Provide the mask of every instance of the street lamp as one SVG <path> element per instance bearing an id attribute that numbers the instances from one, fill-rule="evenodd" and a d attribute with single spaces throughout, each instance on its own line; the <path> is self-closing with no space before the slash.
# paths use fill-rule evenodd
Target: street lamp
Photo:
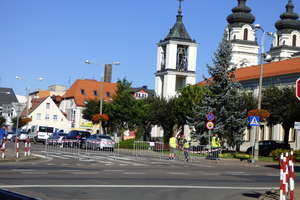
<path id="1" fill-rule="evenodd" d="M 100 85 L 100 112 L 99 110 L 100 117 L 103 113 L 103 76 L 101 76 Z M 100 119 L 99 124 L 99 133 L 102 134 L 103 134 L 102 129 L 102 122 Z M 94 63 L 89 60 L 85 60 L 84 63 L 86 64 L 90 64 L 99 65 L 95 63 Z M 109 64 L 113 65 L 118 65 L 122 64 L 118 61 L 115 61 Z"/>
<path id="2" fill-rule="evenodd" d="M 259 110 L 261 109 L 262 97 L 262 89 L 263 79 L 264 65 L 264 61 L 271 61 L 272 59 L 273 58 L 269 55 L 265 53 L 265 36 L 273 36 L 273 33 L 271 32 L 266 32 L 260 24 L 256 24 L 255 27 L 256 30 L 261 30 L 262 32 L 261 42 L 260 47 L 261 52 L 260 71 L 259 77 L 258 96 L 258 102 L 257 109 Z M 253 148 L 252 149 L 252 162 L 255 162 L 255 160 L 258 160 L 259 148 L 258 141 L 257 143 L 256 138 L 259 133 L 259 127 L 256 127 L 256 133 L 254 138 L 255 152 Z"/>
<path id="3" fill-rule="evenodd" d="M 18 80 L 22 80 L 26 83 L 25 84 L 26 89 L 25 87 L 26 95 L 26 114 L 25 112 L 26 117 L 28 116 L 29 104 L 29 98 L 30 88 L 28 86 L 26 79 L 25 79 L 22 77 L 17 75 L 15 78 Z M 42 77 L 38 77 L 37 80 L 40 81 L 44 80 L 44 78 Z"/>

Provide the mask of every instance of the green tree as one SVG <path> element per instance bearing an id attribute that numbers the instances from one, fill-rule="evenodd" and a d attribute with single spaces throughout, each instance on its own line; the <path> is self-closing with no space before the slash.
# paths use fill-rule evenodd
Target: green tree
<path id="1" fill-rule="evenodd" d="M 262 107 L 270 112 L 270 116 L 267 120 L 270 125 L 281 124 L 285 132 L 284 137 L 284 142 L 287 143 L 289 142 L 289 132 L 290 128 L 294 127 L 294 121 L 300 121 L 300 101 L 296 97 L 296 92 L 295 88 L 290 88 L 288 87 L 284 88 L 270 87 L 263 90 L 262 103 Z"/>
<path id="2" fill-rule="evenodd" d="M 208 66 L 208 72 L 211 77 L 208 81 L 208 88 L 211 94 L 204 96 L 203 105 L 201 104 L 195 107 L 195 109 L 197 116 L 194 124 L 200 131 L 205 126 L 207 113 L 212 112 L 216 116 L 215 123 L 215 127 L 212 133 L 218 133 L 226 142 L 229 146 L 234 147 L 238 150 L 243 140 L 244 131 L 247 125 L 246 111 L 241 108 L 244 103 L 239 91 L 241 85 L 234 80 L 234 74 L 235 68 L 230 67 L 232 49 L 231 44 L 227 39 L 227 35 L 225 33 L 223 39 L 215 53 L 215 57 L 213 60 L 213 66 Z"/>
<path id="3" fill-rule="evenodd" d="M 4 124 L 5 126 L 6 120 L 3 116 L 0 116 L 0 126 L 1 128 Z"/>
<path id="4" fill-rule="evenodd" d="M 204 96 L 209 93 L 209 91 L 206 86 L 193 86 L 189 85 L 181 89 L 178 98 L 175 99 L 175 104 L 176 104 L 175 108 L 176 118 L 177 124 L 181 127 L 182 127 L 195 119 L 196 117 L 194 110 L 195 105 L 201 105 L 203 100 Z"/>
<path id="5" fill-rule="evenodd" d="M 152 123 L 156 125 L 158 125 L 162 127 L 164 131 L 164 133 L 163 137 L 164 143 L 168 142 L 173 133 L 173 129 L 177 121 L 176 114 L 174 107 L 176 106 L 176 99 L 174 98 L 167 100 L 165 98 L 159 97 L 154 97 L 153 102 L 151 108 L 153 111 L 153 119 Z"/>

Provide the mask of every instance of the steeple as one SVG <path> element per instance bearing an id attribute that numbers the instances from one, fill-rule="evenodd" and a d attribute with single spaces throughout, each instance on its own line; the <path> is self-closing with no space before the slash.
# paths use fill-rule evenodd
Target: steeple
<path id="1" fill-rule="evenodd" d="M 232 14 L 230 14 L 227 18 L 228 23 L 233 26 L 237 26 L 241 25 L 241 26 L 245 24 L 251 24 L 255 21 L 255 17 L 251 14 L 251 9 L 247 6 L 246 5 L 246 1 L 248 0 L 238 0 L 238 6 L 232 9 Z"/>
<path id="2" fill-rule="evenodd" d="M 182 10 L 182 1 L 184 0 L 178 0 L 179 2 L 179 4 L 178 13 L 176 17 L 176 21 L 175 25 L 171 28 L 169 33 L 165 39 L 163 40 L 165 41 L 172 40 L 176 40 L 190 42 L 194 42 L 189 35 L 183 23 L 182 17 L 183 19 Z"/>
<path id="3" fill-rule="evenodd" d="M 291 32 L 294 30 L 300 30 L 300 21 L 297 19 L 299 18 L 298 14 L 294 13 L 294 5 L 292 1 L 293 0 L 289 0 L 286 6 L 286 12 L 280 15 L 280 17 L 281 19 L 277 21 L 275 25 L 278 31 L 281 32 Z"/>

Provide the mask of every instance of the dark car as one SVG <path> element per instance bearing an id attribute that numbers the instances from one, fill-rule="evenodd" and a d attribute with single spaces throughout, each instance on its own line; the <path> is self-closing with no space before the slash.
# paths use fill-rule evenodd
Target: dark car
<path id="1" fill-rule="evenodd" d="M 259 155 L 264 156 L 269 156 L 269 155 L 273 150 L 280 149 L 285 149 L 290 150 L 290 145 L 288 144 L 283 143 L 271 140 L 266 140 L 268 141 L 259 141 Z M 252 154 L 252 146 L 248 148 L 246 152 L 249 154 Z"/>
<path id="2" fill-rule="evenodd" d="M 62 143 L 62 139 L 67 135 L 67 133 L 61 132 L 54 132 L 47 140 L 47 144 L 60 144 Z"/>
<path id="3" fill-rule="evenodd" d="M 80 147 L 82 146 L 82 143 L 84 143 L 86 139 L 87 138 L 91 136 L 91 133 L 87 131 L 75 130 L 70 131 L 66 136 L 65 135 L 63 139 L 70 140 L 76 140 Z"/>

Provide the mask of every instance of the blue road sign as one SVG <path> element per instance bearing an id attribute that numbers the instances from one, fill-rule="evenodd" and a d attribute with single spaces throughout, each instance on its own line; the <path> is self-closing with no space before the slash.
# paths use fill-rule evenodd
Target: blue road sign
<path id="1" fill-rule="evenodd" d="M 210 112 L 211 113 L 206 114 L 208 115 L 206 116 L 208 121 L 213 121 L 215 118 L 214 114 Z"/>
<path id="2" fill-rule="evenodd" d="M 258 116 L 250 116 L 249 122 L 250 120 L 250 126 L 260 126 L 260 117 Z"/>

